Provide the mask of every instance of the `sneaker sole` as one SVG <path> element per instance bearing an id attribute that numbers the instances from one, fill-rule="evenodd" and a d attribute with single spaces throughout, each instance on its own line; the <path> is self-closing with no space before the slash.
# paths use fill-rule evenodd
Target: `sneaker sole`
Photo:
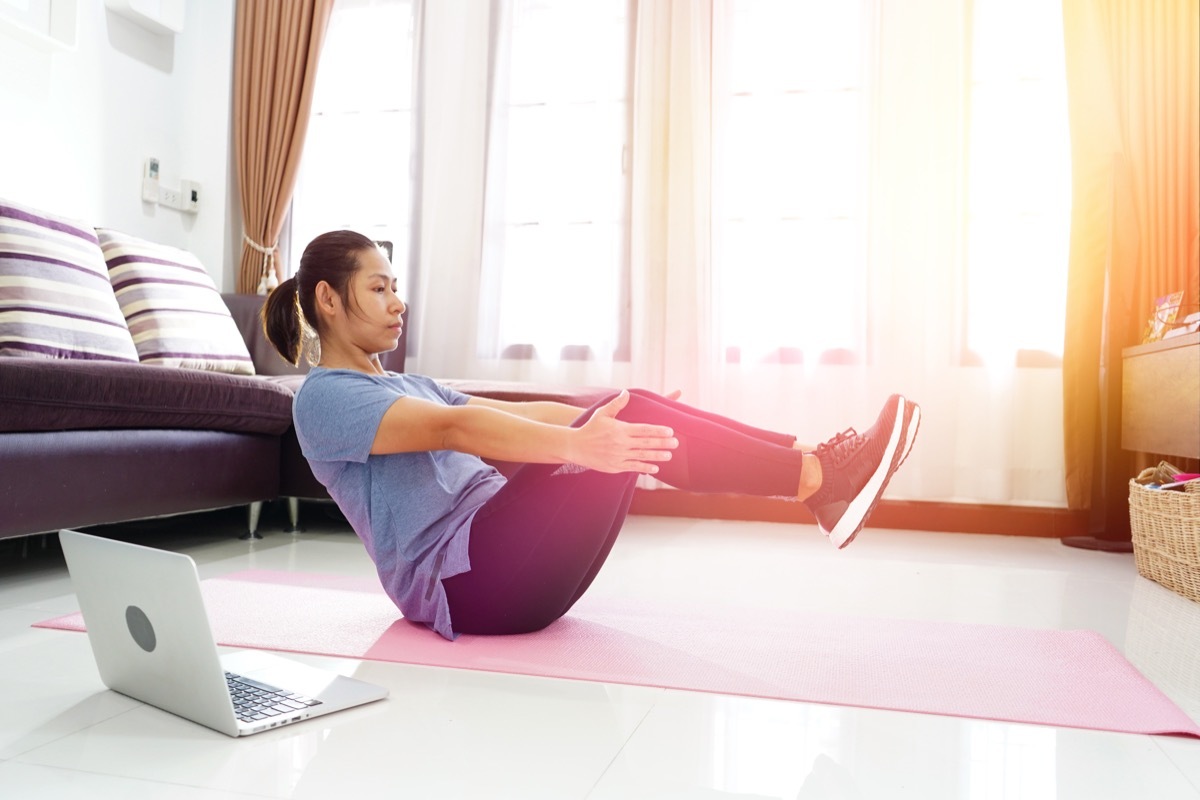
<path id="1" fill-rule="evenodd" d="M 897 455 L 894 460 L 894 464 L 888 472 L 883 484 L 863 519 L 863 524 L 850 534 L 837 548 L 842 549 L 851 543 L 864 526 L 867 518 L 871 514 L 889 483 L 891 478 L 908 457 L 919 430 L 921 415 L 920 407 L 910 401 L 905 400 L 905 406 L 906 412 L 911 412 L 911 418 L 905 421 L 905 446 Z"/>
<path id="2" fill-rule="evenodd" d="M 885 451 L 879 465 L 861 491 L 857 494 L 832 530 L 828 532 L 829 539 L 839 550 L 851 543 L 862 527 L 886 486 L 891 475 L 898 465 L 897 458 L 901 452 L 901 442 L 907 443 L 906 434 L 906 417 L 912 416 L 908 411 L 911 404 L 904 398 L 899 397 L 894 425 Z"/>
<path id="3" fill-rule="evenodd" d="M 893 469 L 898 469 L 906 460 L 913 446 L 919 430 L 921 418 L 921 411 L 918 405 L 910 401 L 906 400 L 907 408 L 912 410 L 912 415 L 907 424 L 906 441 L 901 456 Z"/>

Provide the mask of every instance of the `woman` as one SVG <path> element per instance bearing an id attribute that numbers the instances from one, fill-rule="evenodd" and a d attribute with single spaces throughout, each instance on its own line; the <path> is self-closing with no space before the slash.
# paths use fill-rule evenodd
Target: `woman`
<path id="1" fill-rule="evenodd" d="M 365 545 L 386 591 L 409 620 L 422 622 L 449 639 L 460 633 L 507 634 L 537 631 L 565 614 L 587 589 L 612 548 L 629 508 L 638 474 L 650 474 L 683 490 L 793 497 L 806 503 L 836 546 L 843 547 L 854 538 L 912 444 L 919 424 L 918 406 L 893 394 L 873 427 L 861 435 L 850 429 L 808 453 L 796 445 L 795 437 L 759 430 L 641 390 L 623 391 L 587 410 L 552 402 L 513 403 L 463 395 L 422 376 L 384 372 L 377 355 L 397 347 L 404 307 L 390 263 L 370 239 L 347 230 L 321 234 L 305 250 L 296 276 L 283 282 L 269 297 L 263 312 L 268 339 L 286 360 L 296 365 L 307 341 L 319 345 L 319 358 L 294 399 L 294 422 L 304 455 Z M 485 462 L 485 458 L 523 464 L 508 480 Z"/>

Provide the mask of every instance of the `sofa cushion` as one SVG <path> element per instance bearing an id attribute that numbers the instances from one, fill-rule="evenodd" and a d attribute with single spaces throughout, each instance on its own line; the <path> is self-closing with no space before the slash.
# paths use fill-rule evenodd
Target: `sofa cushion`
<path id="1" fill-rule="evenodd" d="M 0 199 L 0 355 L 13 355 L 52 359 L 80 359 L 137 362 L 138 355 L 113 292 L 95 231 L 85 224 Z"/>
<path id="2" fill-rule="evenodd" d="M 253 362 L 240 333 L 206 269 L 192 253 L 172 247 L 154 243 L 113 230 L 100 228 L 97 232 L 113 288 L 142 363 L 254 375 Z"/>
<path id="3" fill-rule="evenodd" d="M 244 376 L 152 365 L 86 361 L 55 361 L 0 357 L 0 433 L 97 429 L 172 428 L 280 435 L 291 426 L 292 393 L 285 386 L 253 376 Z"/>
<path id="4" fill-rule="evenodd" d="M 61 528 L 104 524 L 226 507 L 279 497 L 279 437 L 204 430 L 142 430 L 125 430 L 116 435 L 108 431 L 78 431 L 5 434 L 0 475 L 0 538 L 57 530 Z"/>

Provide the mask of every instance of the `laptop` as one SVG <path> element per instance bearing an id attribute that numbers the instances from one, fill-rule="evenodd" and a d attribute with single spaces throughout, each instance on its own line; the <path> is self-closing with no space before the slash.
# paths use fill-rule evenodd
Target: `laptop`
<path id="1" fill-rule="evenodd" d="M 204 606 L 195 562 L 186 555 L 64 530 L 59 535 L 101 679 L 108 688 L 230 736 L 244 736 L 383 699 L 389 694 L 386 688 L 259 651 L 246 650 L 219 655 Z"/>

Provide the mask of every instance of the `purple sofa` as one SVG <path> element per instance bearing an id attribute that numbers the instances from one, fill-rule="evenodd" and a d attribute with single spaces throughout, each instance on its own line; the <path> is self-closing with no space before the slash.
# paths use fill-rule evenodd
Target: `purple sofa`
<path id="1" fill-rule="evenodd" d="M 138 364 L 11 357 L 0 357 L 0 538 L 76 527 L 257 503 L 279 496 L 280 439 L 290 426 L 291 392 L 262 378 Z M 251 532 L 257 526 L 257 516 L 250 520 Z"/>
<path id="2" fill-rule="evenodd" d="M 299 499 L 329 499 L 300 453 L 291 422 L 292 396 L 304 376 L 270 351 L 257 320 L 263 297 L 225 294 L 224 299 L 257 362 L 255 375 L 237 375 L 194 369 L 106 361 L 0 356 L 0 538 L 243 505 L 248 507 L 248 533 L 254 536 L 262 501 L 289 498 L 295 525 Z M 385 363 L 389 369 L 403 371 L 402 348 Z"/>

